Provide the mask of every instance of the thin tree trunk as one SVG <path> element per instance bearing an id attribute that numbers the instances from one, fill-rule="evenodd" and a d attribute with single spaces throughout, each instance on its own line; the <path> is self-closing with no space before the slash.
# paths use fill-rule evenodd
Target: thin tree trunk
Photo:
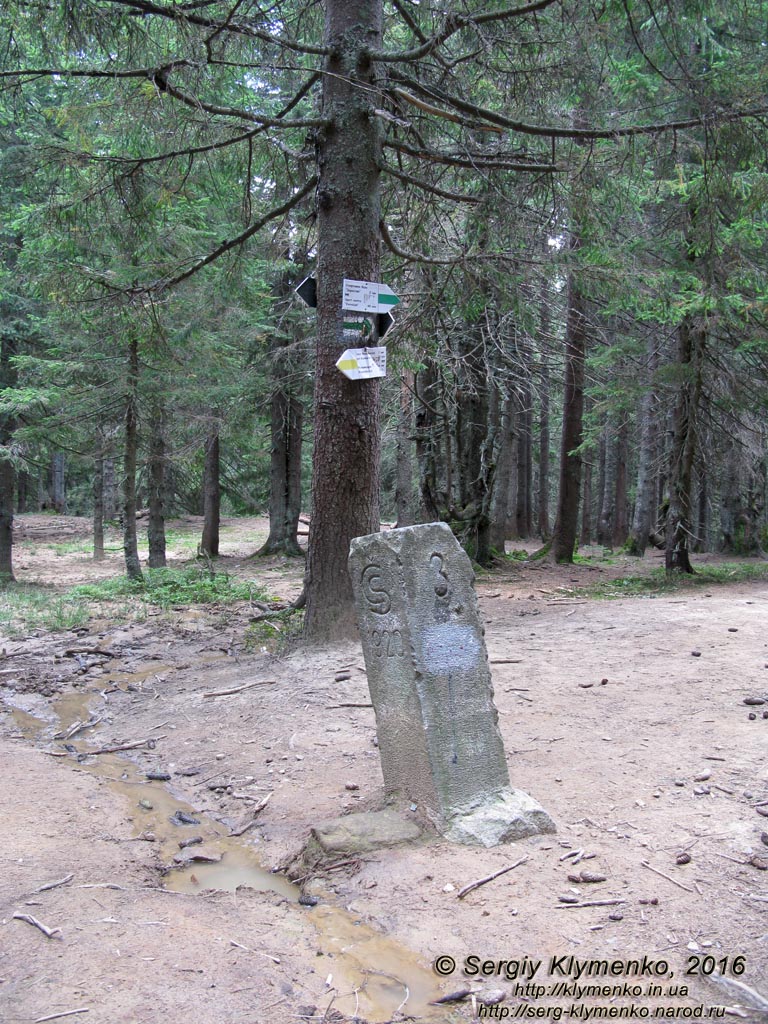
<path id="1" fill-rule="evenodd" d="M 692 474 L 696 447 L 697 415 L 702 386 L 702 361 L 706 337 L 704 327 L 692 324 L 687 316 L 678 328 L 678 361 L 682 378 L 679 385 L 674 413 L 672 446 L 669 475 L 669 497 L 666 524 L 666 569 L 668 573 L 679 572 L 694 573 L 690 558 L 692 531 Z"/>
<path id="2" fill-rule="evenodd" d="M 617 454 L 615 445 L 616 439 L 615 419 L 613 415 L 608 415 L 603 426 L 601 439 L 602 463 L 603 470 L 600 477 L 597 538 L 598 543 L 609 549 L 612 543 L 615 501 Z"/>
<path id="3" fill-rule="evenodd" d="M 52 457 L 51 473 L 52 479 L 52 502 L 54 510 L 59 514 L 66 514 L 67 510 L 65 482 L 65 456 L 63 452 L 55 452 Z"/>
<path id="4" fill-rule="evenodd" d="M 412 371 L 406 370 L 401 373 L 399 411 L 397 425 L 395 507 L 398 528 L 414 524 L 413 453 L 412 439 L 413 427 L 413 394 L 414 376 Z"/>
<path id="5" fill-rule="evenodd" d="M 200 549 L 211 558 L 219 556 L 220 513 L 220 442 L 218 425 L 211 432 L 206 440 L 203 488 L 204 508 L 204 523 Z"/>
<path id="6" fill-rule="evenodd" d="M 588 459 L 583 465 L 581 525 L 579 540 L 580 545 L 585 546 L 592 545 L 592 515 L 593 495 L 592 491 L 593 475 L 593 463 Z"/>
<path id="7" fill-rule="evenodd" d="M 708 490 L 708 475 L 706 467 L 700 465 L 698 475 L 698 519 L 696 543 L 695 542 L 694 551 L 699 552 L 708 551 L 708 546 L 707 542 L 708 536 L 708 505 L 709 501 Z"/>
<path id="8" fill-rule="evenodd" d="M 586 304 L 573 271 L 568 274 L 565 349 L 565 376 L 557 517 L 551 543 L 551 553 L 555 562 L 572 563 L 577 539 L 582 461 L 580 449 L 583 438 L 584 385 L 587 338 Z M 571 240 L 572 253 L 580 248 L 578 237 Z"/>
<path id="9" fill-rule="evenodd" d="M 102 455 L 98 455 L 94 461 L 93 494 L 93 559 L 99 561 L 105 559 L 104 540 L 104 460 Z"/>
<path id="10" fill-rule="evenodd" d="M 104 519 L 108 522 L 112 522 L 116 519 L 117 505 L 117 475 L 115 469 L 115 461 L 113 457 L 104 457 L 104 485 L 103 489 Z"/>
<path id="11" fill-rule="evenodd" d="M 17 513 L 22 514 L 27 511 L 27 504 L 30 487 L 30 477 L 28 471 L 22 470 L 17 473 Z"/>
<path id="12" fill-rule="evenodd" d="M 166 463 L 165 415 L 161 407 L 155 407 L 152 411 L 150 426 L 148 478 L 149 490 L 148 547 L 148 564 L 150 568 L 158 568 L 166 566 L 165 504 L 166 483 L 165 479 Z"/>
<path id="13" fill-rule="evenodd" d="M 343 280 L 347 278 L 379 282 L 379 171 L 382 124 L 373 111 L 381 104 L 370 51 L 379 49 L 382 41 L 382 3 L 359 4 L 358 0 L 330 0 L 325 5 L 325 42 L 330 52 L 324 67 L 322 113 L 329 125 L 317 137 L 317 218 L 318 240 L 317 293 L 317 349 L 314 404 L 313 499 L 305 584 L 306 607 L 304 627 L 306 638 L 323 639 L 354 630 L 353 595 L 347 568 L 350 540 L 379 530 L 380 384 L 378 380 L 350 381 L 335 368 L 340 352 Z"/>
<path id="14" fill-rule="evenodd" d="M 270 468 L 269 536 L 256 555 L 262 556 L 280 554 L 300 557 L 303 553 L 298 541 L 298 530 L 301 502 L 301 461 L 303 408 L 300 401 L 279 385 L 273 392 L 270 404 L 271 438 Z"/>
<path id="15" fill-rule="evenodd" d="M 137 506 L 136 493 L 136 482 L 138 439 L 138 408 L 139 358 L 138 341 L 132 337 L 129 344 L 128 387 L 125 417 L 124 492 L 123 517 L 123 541 L 126 571 L 129 578 L 139 580 L 143 579 L 139 558 L 138 549 L 136 519 Z"/>
<path id="16" fill-rule="evenodd" d="M 612 540 L 612 547 L 617 548 L 622 547 L 626 541 L 629 529 L 628 518 L 627 473 L 628 439 L 629 429 L 625 418 L 619 429 L 616 448 L 614 514 Z"/>
<path id="17" fill-rule="evenodd" d="M 539 417 L 538 500 L 538 528 L 540 536 L 545 541 L 549 539 L 550 533 L 549 500 L 550 444 L 549 407 L 550 398 L 549 394 L 550 384 L 549 368 L 546 357 L 542 357 L 540 368 Z"/>
<path id="18" fill-rule="evenodd" d="M 416 396 L 417 400 L 415 416 L 416 439 L 415 443 L 420 489 L 420 505 L 419 518 L 425 522 L 434 522 L 440 520 L 438 476 L 437 439 L 437 416 L 435 406 L 437 395 L 437 381 L 433 362 L 428 361 L 425 369 L 419 371 L 416 377 Z"/>
<path id="19" fill-rule="evenodd" d="M 494 489 L 494 494 L 491 508 L 490 547 L 499 554 L 504 554 L 508 529 L 509 507 L 509 496 L 513 470 L 513 461 L 515 456 L 514 409 L 514 396 L 508 395 L 503 399 L 498 435 Z"/>
<path id="20" fill-rule="evenodd" d="M 12 551 L 13 541 L 13 519 L 16 484 L 16 471 L 11 451 L 11 447 L 16 426 L 15 416 L 5 413 L 0 413 L 0 587 L 14 582 Z M 16 340 L 11 334 L 3 334 L 0 340 L 0 388 L 12 388 L 18 384 L 18 373 L 12 361 L 16 353 Z"/>
<path id="21" fill-rule="evenodd" d="M 639 415 L 639 443 L 635 498 L 631 529 L 626 548 L 628 554 L 637 557 L 643 557 L 650 538 L 651 528 L 651 506 L 654 495 L 654 481 L 652 470 L 655 447 L 656 428 L 655 411 L 656 398 L 653 389 L 653 379 L 656 367 L 656 349 L 655 340 L 649 340 L 647 356 L 647 367 L 648 377 L 647 388 L 642 397 Z"/>

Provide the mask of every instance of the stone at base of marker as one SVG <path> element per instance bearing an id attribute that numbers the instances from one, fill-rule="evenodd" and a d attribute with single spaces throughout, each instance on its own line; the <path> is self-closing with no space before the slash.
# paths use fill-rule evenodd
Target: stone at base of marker
<path id="1" fill-rule="evenodd" d="M 422 838 L 422 829 L 413 817 L 389 808 L 381 811 L 357 812 L 324 822 L 314 827 L 304 850 L 304 861 L 310 865 L 315 865 L 344 856 L 354 856 L 380 849 L 414 843 Z"/>
<path id="2" fill-rule="evenodd" d="M 447 839 L 464 844 L 490 847 L 536 835 L 554 833 L 557 827 L 549 814 L 529 795 L 523 791 L 510 788 L 489 796 L 478 803 L 453 815 L 440 830 Z"/>

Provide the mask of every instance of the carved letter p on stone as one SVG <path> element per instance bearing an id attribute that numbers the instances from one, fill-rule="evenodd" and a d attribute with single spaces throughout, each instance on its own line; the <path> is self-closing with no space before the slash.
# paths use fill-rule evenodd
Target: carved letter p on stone
<path id="1" fill-rule="evenodd" d="M 551 817 L 527 793 L 511 789 L 473 581 L 471 563 L 446 524 L 435 523 L 361 537 L 352 541 L 349 562 L 370 691 L 375 712 L 386 796 L 391 805 L 416 805 L 416 814 L 453 841 L 490 846 L 531 835 L 556 831 Z"/>

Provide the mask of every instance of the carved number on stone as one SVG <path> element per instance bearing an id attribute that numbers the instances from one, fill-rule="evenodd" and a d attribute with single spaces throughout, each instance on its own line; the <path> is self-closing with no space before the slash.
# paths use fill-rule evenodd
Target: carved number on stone
<path id="1" fill-rule="evenodd" d="M 404 654 L 402 635 L 399 630 L 390 631 L 384 630 L 371 630 L 371 638 L 376 656 L 399 657 Z"/>
<path id="2" fill-rule="evenodd" d="M 370 564 L 364 569 L 361 577 L 364 594 L 371 612 L 383 615 L 389 613 L 391 606 L 391 597 L 381 582 L 381 567 L 375 564 Z"/>
<path id="3" fill-rule="evenodd" d="M 443 556 L 436 552 L 431 555 L 430 563 L 436 570 L 437 574 L 442 578 L 435 584 L 435 594 L 442 599 L 448 596 L 450 589 L 447 575 L 443 568 L 444 562 Z"/>

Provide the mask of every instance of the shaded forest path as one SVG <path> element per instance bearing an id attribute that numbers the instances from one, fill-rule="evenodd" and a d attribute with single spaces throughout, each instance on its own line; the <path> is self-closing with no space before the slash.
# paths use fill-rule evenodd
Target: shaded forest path
<path id="1" fill-rule="evenodd" d="M 357 807 L 377 807 L 382 781 L 360 645 L 270 650 L 272 627 L 259 626 L 245 649 L 252 606 L 149 612 L 116 624 L 97 618 L 73 631 L 7 637 L 0 665 L 0 751 L 3 767 L 2 829 L 5 868 L 0 879 L 0 1019 L 24 1022 L 75 1010 L 84 1021 L 168 1024 L 318 1020 L 396 1020 L 398 1011 L 445 1022 L 473 1019 L 472 1002 L 428 1007 L 438 995 L 468 986 L 476 993 L 504 992 L 511 1008 L 526 999 L 504 975 L 470 979 L 460 972 L 466 957 L 544 960 L 557 956 L 666 959 L 674 975 L 661 996 L 635 998 L 644 1007 L 739 1003 L 702 976 L 702 965 L 745 956 L 743 982 L 766 993 L 768 974 L 768 721 L 756 699 L 768 700 L 768 582 L 758 580 L 610 601 L 597 600 L 583 587 L 628 573 L 637 561 L 620 559 L 556 568 L 514 562 L 477 583 L 512 782 L 537 798 L 557 821 L 558 833 L 491 850 L 453 847 L 441 841 L 364 856 L 309 884 L 314 907 L 297 903 L 298 892 L 267 873 L 288 863 L 314 824 Z M 95 567 L 87 554 L 87 524 L 45 518 L 23 516 L 17 562 L 20 577 L 61 590 L 71 583 L 120 572 L 119 552 Z M 300 588 L 300 564 L 248 559 L 266 534 L 264 521 L 228 521 L 222 533 L 223 569 L 256 578 L 278 596 L 292 596 Z M 199 834 L 216 864 L 187 863 L 179 873 L 163 874 L 186 839 Z M 458 889 L 525 856 L 521 866 L 459 900 Z M 193 555 L 195 523 L 177 524 L 173 548 L 179 558 Z M 458 971 L 441 982 L 429 968 L 439 954 L 455 957 Z M 99 720 L 68 738 L 54 735 L 92 717 Z M 49 938 L 19 913 L 60 931 Z M 134 749 L 93 755 L 93 750 L 135 743 Z M 688 985 L 688 998 L 668 994 L 669 985 Z M 604 881 L 569 880 L 585 871 Z M 146 780 L 146 772 L 169 774 L 170 780 Z M 529 1006 L 563 1002 L 548 996 Z"/>

